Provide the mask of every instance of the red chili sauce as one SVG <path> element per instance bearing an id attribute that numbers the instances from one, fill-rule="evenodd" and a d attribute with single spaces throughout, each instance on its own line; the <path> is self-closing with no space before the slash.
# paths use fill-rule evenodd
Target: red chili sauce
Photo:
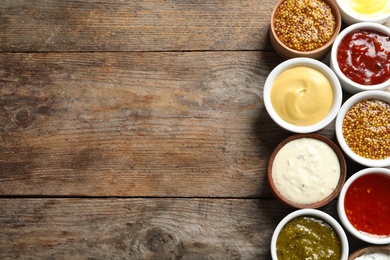
<path id="1" fill-rule="evenodd" d="M 339 45 L 337 55 L 337 59 L 340 69 L 348 78 L 357 83 L 364 85 L 376 85 L 384 82 L 390 78 L 390 37 L 382 33 L 371 30 L 356 30 L 346 35 Z"/>
<path id="2" fill-rule="evenodd" d="M 383 174 L 375 173 L 361 176 L 352 183 L 346 192 L 344 204 L 346 214 L 349 221 L 356 229 L 363 233 L 367 233 L 375 237 L 390 237 L 390 177 Z"/>

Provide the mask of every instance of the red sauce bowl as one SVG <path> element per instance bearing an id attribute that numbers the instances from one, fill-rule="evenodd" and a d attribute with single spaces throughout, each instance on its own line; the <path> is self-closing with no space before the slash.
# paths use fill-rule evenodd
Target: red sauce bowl
<path id="1" fill-rule="evenodd" d="M 338 214 L 341 221 L 345 228 L 354 236 L 363 241 L 373 244 L 389 244 L 390 242 L 390 190 L 390 170 L 386 168 L 366 168 L 352 175 L 345 183 L 340 193 L 338 203 Z"/>
<path id="2" fill-rule="evenodd" d="M 339 79 L 343 89 L 349 93 L 354 94 L 362 91 L 373 90 L 384 90 L 390 87 L 390 54 L 385 52 L 390 48 L 390 43 L 388 40 L 390 36 L 390 28 L 381 24 L 370 22 L 364 22 L 351 25 L 340 32 L 333 44 L 330 57 L 330 66 Z M 371 76 L 371 70 L 375 74 L 382 75 L 383 79 L 377 81 L 376 76 L 370 82 Z M 356 36 L 352 40 L 348 39 L 352 33 L 356 33 L 360 31 L 360 35 Z M 379 38 L 376 38 L 370 34 L 370 31 L 383 36 Z M 353 65 L 350 69 L 347 67 L 343 67 L 343 63 Z M 352 42 L 352 48 L 344 40 Z M 367 82 L 362 82 L 362 78 L 367 78 Z M 349 73 L 344 74 L 343 69 Z M 356 71 L 360 72 L 355 75 Z M 358 36 L 361 39 L 357 40 Z"/>

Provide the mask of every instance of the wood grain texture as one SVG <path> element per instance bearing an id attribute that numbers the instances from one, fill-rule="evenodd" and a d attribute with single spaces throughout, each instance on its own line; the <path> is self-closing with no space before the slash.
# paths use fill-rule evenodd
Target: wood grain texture
<path id="1" fill-rule="evenodd" d="M 171 0 L 124 1 L 104 0 L 82 1 L 42 0 L 34 1 L 12 0 L 2 0 L 0 11 L 0 28 L 1 34 L 0 51 L 125 51 L 198 50 L 240 50 L 271 49 L 268 39 L 268 26 L 271 11 L 276 0 L 268 0 L 260 2 L 253 0 L 237 1 L 233 0 L 223 1 L 218 0 L 208 1 L 186 0 L 177 1 Z"/>
<path id="2" fill-rule="evenodd" d="M 270 243 L 273 231 L 281 219 L 292 210 L 279 205 L 273 200 L 207 199 L 11 199 L 0 199 L 0 228 L 1 232 L 0 247 L 0 259 L 157 259 L 270 259 Z M 336 218 L 335 202 L 322 209 Z M 352 251 L 363 245 L 350 237 Z"/>
<path id="3" fill-rule="evenodd" d="M 262 97 L 263 84 L 270 71 L 283 60 L 274 53 L 268 38 L 269 17 L 277 0 L 225 0 L 198 1 L 194 0 L 148 0 L 142 1 L 120 0 L 2 0 L 0 6 L 0 259 L 250 259 L 270 259 L 269 246 L 273 230 L 281 219 L 292 210 L 284 207 L 273 198 L 266 181 L 266 169 L 269 155 L 279 142 L 291 134 L 280 129 L 270 118 L 265 110 Z M 334 140 L 334 122 L 320 133 Z M 336 218 L 336 200 L 322 209 Z M 350 236 L 351 251 L 365 245 Z M 360 167 L 348 160 L 349 175 Z"/>
<path id="4" fill-rule="evenodd" d="M 119 1 L 111 0 L 71 0 L 67 1 L 57 0 L 37 0 L 33 1 L 15 0 L 2 0 L 0 11 L 0 51 L 23 52 L 48 51 L 52 52 L 65 51 L 194 51 L 221 50 L 273 50 L 268 37 L 269 26 L 271 13 L 278 0 L 265 0 L 260 2 L 255 0 L 228 0 L 224 1 L 218 0 L 203 1 L 191 0 L 153 0 L 139 1 L 123 0 Z M 385 24 L 390 27 L 390 20 Z"/>
<path id="5" fill-rule="evenodd" d="M 97 196 L 249 197 L 270 197 L 266 177 L 266 168 L 270 154 L 279 142 L 289 135 L 272 121 L 265 110 L 262 99 L 262 87 L 268 73 L 280 60 L 274 53 L 260 52 L 188 52 L 183 53 L 67 53 L 0 54 L 1 58 L 7 62 L 0 64 L 0 148 L 0 193 L 5 195 Z M 320 133 L 334 139 L 333 123 Z"/>

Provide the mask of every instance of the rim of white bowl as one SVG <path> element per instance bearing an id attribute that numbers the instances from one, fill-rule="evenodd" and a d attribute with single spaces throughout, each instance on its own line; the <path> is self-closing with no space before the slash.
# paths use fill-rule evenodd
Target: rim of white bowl
<path id="1" fill-rule="evenodd" d="M 339 144 L 342 149 L 348 156 L 350 158 L 356 162 L 365 166 L 372 167 L 386 167 L 390 166 L 390 157 L 384 159 L 378 160 L 371 159 L 362 157 L 353 152 L 347 144 L 343 136 L 342 132 L 342 128 L 343 120 L 346 114 L 351 107 L 355 104 L 361 101 L 368 99 L 378 99 L 390 104 L 390 93 L 384 91 L 376 90 L 366 91 L 360 92 L 350 97 L 341 107 L 337 116 L 335 124 L 335 130 L 337 139 Z"/>
<path id="2" fill-rule="evenodd" d="M 342 30 L 336 38 L 332 46 L 331 53 L 331 58 L 330 60 L 331 66 L 336 75 L 348 84 L 352 86 L 358 90 L 356 91 L 378 90 L 382 90 L 390 86 L 390 79 L 382 83 L 373 85 L 364 85 L 357 83 L 345 76 L 340 69 L 339 65 L 337 61 L 337 53 L 340 43 L 344 38 L 348 34 L 356 30 L 362 29 L 375 30 L 379 32 L 384 33 L 390 36 L 390 29 L 384 25 L 372 22 L 359 22 L 361 23 L 356 23 L 349 26 Z"/>
<path id="3" fill-rule="evenodd" d="M 291 132 L 300 133 L 310 133 L 315 132 L 325 127 L 333 121 L 337 115 L 342 103 L 342 94 L 343 96 L 341 85 L 339 80 L 335 73 L 326 65 L 320 61 L 312 58 L 298 57 L 299 58 L 294 58 L 284 61 L 274 68 L 268 76 L 265 82 L 263 92 L 263 99 L 265 107 L 268 113 L 273 120 L 281 127 Z M 289 123 L 285 121 L 277 114 L 273 108 L 270 96 L 271 89 L 274 81 L 283 71 L 290 68 L 296 67 L 298 66 L 307 66 L 316 69 L 324 74 L 329 80 L 332 86 L 334 95 L 334 100 L 331 109 L 328 114 L 324 119 L 317 123 L 309 126 L 297 126 Z"/>
<path id="4" fill-rule="evenodd" d="M 277 239 L 282 228 L 291 220 L 297 217 L 302 216 L 312 216 L 323 220 L 331 226 L 336 232 L 340 240 L 341 246 L 341 260 L 347 260 L 348 258 L 349 248 L 348 239 L 344 230 L 340 224 L 331 216 L 329 214 L 317 209 L 301 209 L 294 211 L 289 214 L 282 219 L 277 226 L 274 231 L 271 240 L 271 255 L 273 260 L 277 260 L 276 245 Z"/>
<path id="5" fill-rule="evenodd" d="M 343 225 L 348 231 L 350 233 L 357 238 L 368 243 L 381 245 L 390 243 L 390 237 L 382 238 L 366 235 L 359 231 L 355 229 L 349 221 L 345 213 L 344 208 L 344 201 L 346 192 L 352 183 L 357 179 L 364 175 L 376 173 L 384 174 L 385 175 L 390 176 L 390 170 L 385 168 L 375 167 L 373 168 L 366 168 L 359 171 L 353 174 L 345 183 L 339 195 L 338 201 L 337 208 L 338 215 Z"/>
<path id="6" fill-rule="evenodd" d="M 340 12 L 344 12 L 343 13 L 351 18 L 356 21 L 365 22 L 384 23 L 389 19 L 390 19 L 390 13 L 384 13 L 383 15 L 373 16 L 366 15 L 358 13 L 349 6 L 345 4 L 344 3 L 344 2 L 340 0 L 336 0 L 337 4 L 340 10 Z"/>

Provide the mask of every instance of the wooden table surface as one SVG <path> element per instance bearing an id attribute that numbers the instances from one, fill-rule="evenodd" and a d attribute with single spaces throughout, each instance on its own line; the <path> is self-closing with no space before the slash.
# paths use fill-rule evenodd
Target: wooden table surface
<path id="1" fill-rule="evenodd" d="M 281 205 L 272 195 L 266 181 L 266 169 L 269 156 L 278 143 L 292 134 L 281 129 L 271 120 L 265 109 L 262 96 L 263 85 L 269 72 L 283 60 L 274 52 L 268 37 L 270 13 L 278 0 L 207 0 L 147 0 L 143 1 L 113 0 L 2 0 L 0 6 L 0 259 L 270 259 L 270 242 L 273 231 L 280 220 L 293 209 Z M 320 209 L 337 218 L 335 201 Z M 319 132 L 335 141 L 333 123 Z M 367 245 L 349 236 L 351 251 Z M 361 167 L 348 160 L 348 176 Z"/>

